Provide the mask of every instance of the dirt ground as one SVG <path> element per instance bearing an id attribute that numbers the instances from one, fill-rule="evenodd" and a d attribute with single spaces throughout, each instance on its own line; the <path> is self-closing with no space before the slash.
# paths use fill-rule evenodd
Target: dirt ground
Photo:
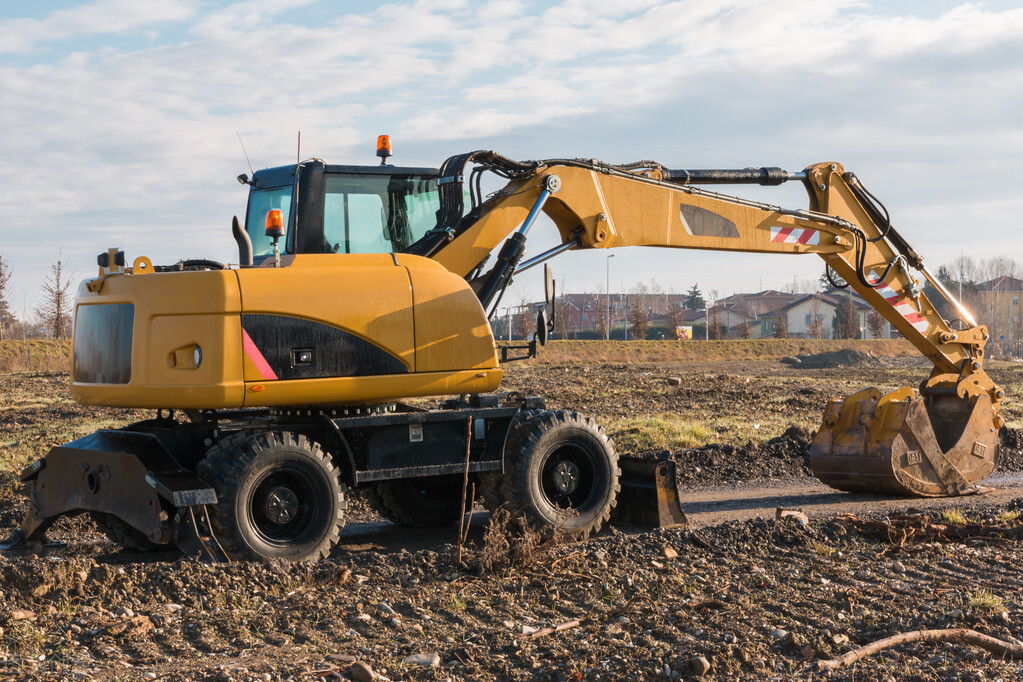
<path id="1" fill-rule="evenodd" d="M 752 361 L 695 365 L 522 364 L 509 367 L 505 388 L 548 396 L 550 407 L 577 409 L 604 424 L 623 453 L 656 454 L 667 449 L 678 464 L 685 495 L 704 504 L 715 495 L 813 503 L 816 495 L 829 495 L 834 506 L 802 518 L 775 519 L 769 506 L 730 504 L 728 515 L 703 515 L 688 529 L 647 531 L 614 526 L 585 542 L 545 546 L 534 537 L 509 534 L 476 511 L 460 565 L 454 527 L 415 532 L 383 522 L 356 495 L 341 543 L 328 560 L 313 564 L 203 564 L 168 551 L 142 556 L 107 543 L 85 516 L 61 521 L 50 535 L 68 546 L 39 554 L 0 555 L 0 676 L 25 679 L 301 680 L 336 679 L 449 680 L 796 679 L 986 680 L 1023 678 L 1023 664 L 959 643 L 901 645 L 834 672 L 817 671 L 816 663 L 901 631 L 967 627 L 1023 647 L 1023 598 L 1018 578 L 1023 497 L 1010 499 L 1023 464 L 1018 431 L 1023 413 L 1023 367 L 992 362 L 989 371 L 1008 391 L 1001 478 L 1004 494 L 963 498 L 916 510 L 912 501 L 823 492 L 807 479 L 806 444 L 826 400 L 872 384 L 884 389 L 920 383 L 928 368 L 916 360 L 889 360 L 858 367 L 819 369 Z M 0 534 L 11 532 L 24 512 L 16 471 L 52 447 L 99 428 L 137 421 L 143 413 L 84 408 L 69 401 L 63 375 L 0 374 Z M 771 496 L 778 489 L 808 490 L 795 496 Z"/>

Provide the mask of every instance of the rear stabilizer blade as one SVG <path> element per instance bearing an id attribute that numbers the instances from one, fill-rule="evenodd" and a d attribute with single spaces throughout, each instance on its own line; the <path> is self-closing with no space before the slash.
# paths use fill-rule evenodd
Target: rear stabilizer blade
<path id="1" fill-rule="evenodd" d="M 657 459 L 632 456 L 619 456 L 620 480 L 621 489 L 618 496 L 617 504 L 612 513 L 612 521 L 637 526 L 659 528 L 679 527 L 688 525 L 688 520 L 681 507 L 676 476 L 676 463 L 666 458 Z"/>

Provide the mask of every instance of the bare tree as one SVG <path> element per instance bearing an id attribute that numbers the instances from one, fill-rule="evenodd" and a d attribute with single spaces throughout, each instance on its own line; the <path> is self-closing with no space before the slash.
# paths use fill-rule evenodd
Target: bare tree
<path id="1" fill-rule="evenodd" d="M 707 336 L 711 339 L 717 340 L 721 338 L 721 326 L 720 322 L 721 318 L 722 306 L 716 304 L 720 297 L 718 290 L 710 290 L 708 294 L 709 301 L 705 302 L 707 313 Z"/>
<path id="2" fill-rule="evenodd" d="M 789 338 L 788 329 L 788 315 L 784 311 L 776 317 L 775 337 L 779 339 L 785 339 Z"/>
<path id="3" fill-rule="evenodd" d="M 666 321 L 670 338 L 678 338 L 679 328 L 683 326 L 684 318 L 684 309 L 675 302 L 672 302 L 669 306 L 666 315 Z"/>
<path id="4" fill-rule="evenodd" d="M 72 297 L 71 290 L 73 274 L 64 276 L 62 260 L 59 255 L 57 262 L 51 266 L 51 272 L 43 284 L 44 300 L 35 311 L 53 338 L 60 339 L 67 337 L 71 330 L 71 321 Z"/>
<path id="5" fill-rule="evenodd" d="M 743 339 L 752 339 L 752 329 L 750 323 L 750 316 L 755 320 L 756 316 L 750 314 L 745 301 L 740 304 L 740 313 L 741 317 L 740 330 Z"/>
<path id="6" fill-rule="evenodd" d="M 798 279 L 794 274 L 792 281 L 785 286 L 784 291 L 788 293 L 799 294 L 808 294 L 818 291 L 818 281 L 810 278 Z"/>
<path id="7" fill-rule="evenodd" d="M 810 321 L 807 325 L 807 338 L 822 339 L 824 330 L 821 298 L 816 294 L 814 294 L 809 307 L 810 315 Z"/>
<path id="8" fill-rule="evenodd" d="M 848 339 L 857 338 L 861 332 L 859 324 L 859 317 L 849 293 L 839 297 L 839 302 L 835 309 L 832 321 L 832 338 L 839 339 Z"/>
<path id="9" fill-rule="evenodd" d="M 555 318 L 555 329 L 562 339 L 569 339 L 568 324 L 568 319 L 570 312 L 570 304 L 567 299 L 563 298 L 554 302 Z"/>
<path id="10" fill-rule="evenodd" d="M 628 316 L 633 339 L 638 340 L 645 339 L 649 326 L 649 319 L 646 306 L 642 303 L 642 298 L 636 297 L 630 304 L 628 311 Z"/>
<path id="11" fill-rule="evenodd" d="M 881 338 L 884 330 L 885 320 L 876 310 L 871 310 L 866 317 L 866 323 L 872 338 L 876 339 Z"/>
<path id="12" fill-rule="evenodd" d="M 15 319 L 11 311 L 8 298 L 9 294 L 9 282 L 11 274 L 11 267 L 7 262 L 3 254 L 0 254 L 0 341 L 4 340 L 5 330 L 13 326 Z"/>

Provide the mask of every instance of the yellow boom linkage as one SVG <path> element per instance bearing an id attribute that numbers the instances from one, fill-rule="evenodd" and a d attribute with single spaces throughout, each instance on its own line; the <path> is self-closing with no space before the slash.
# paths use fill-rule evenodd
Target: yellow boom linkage
<path id="1" fill-rule="evenodd" d="M 539 208 L 558 228 L 564 245 L 551 251 L 639 246 L 787 254 L 815 253 L 933 363 L 934 370 L 917 392 L 905 387 L 883 395 L 873 387 L 829 403 L 811 447 L 811 468 L 820 479 L 835 488 L 926 496 L 962 495 L 978 490 L 976 483 L 990 474 L 997 460 L 998 430 L 1004 422 L 997 411 L 1004 394 L 982 368 L 987 332 L 926 269 L 921 258 L 891 226 L 886 214 L 855 176 L 836 163 L 818 163 L 797 174 L 768 168 L 739 171 L 671 171 L 651 162 L 613 167 L 589 160 L 549 160 L 516 165 L 511 181 L 447 234 L 447 241 L 428 255 L 451 272 L 469 277 L 516 227 L 522 234 Z M 789 210 L 714 192 L 689 184 L 742 182 L 772 185 L 791 180 L 802 181 L 810 196 L 809 209 Z M 959 328 L 953 329 L 921 291 L 922 283 L 911 270 L 927 278 L 960 314 Z M 455 159 L 494 165 L 504 159 L 488 151 Z M 486 291 L 486 275 L 473 281 L 474 289 Z"/>

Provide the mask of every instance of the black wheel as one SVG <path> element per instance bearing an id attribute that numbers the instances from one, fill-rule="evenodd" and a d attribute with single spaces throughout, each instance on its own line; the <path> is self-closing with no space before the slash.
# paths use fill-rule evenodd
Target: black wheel
<path id="1" fill-rule="evenodd" d="M 439 476 L 433 477 L 390 480 L 379 483 L 368 497 L 375 510 L 389 520 L 406 525 L 417 527 L 435 527 L 457 523 L 462 510 L 463 476 Z M 465 510 L 472 511 L 472 500 L 466 500 Z"/>
<path id="2" fill-rule="evenodd" d="M 584 538 L 599 530 L 608 519 L 617 499 L 620 472 L 617 455 L 609 438 L 593 420 L 570 411 L 542 412 L 513 425 L 505 446 L 505 473 L 501 485 L 503 497 L 514 509 L 522 511 L 530 523 L 541 528 L 559 528 L 571 538 Z"/>
<path id="3" fill-rule="evenodd" d="M 504 485 L 505 475 L 499 472 L 484 472 L 479 475 L 479 494 L 486 509 L 492 513 L 508 501 L 505 496 Z M 509 430 L 509 437 L 522 427 L 523 423 L 537 418 L 548 412 L 545 410 L 524 410 L 516 414 Z"/>
<path id="4" fill-rule="evenodd" d="M 91 516 L 97 527 L 110 541 L 127 549 L 139 552 L 151 552 L 167 547 L 153 542 L 143 533 L 114 515 L 101 512 L 92 512 Z"/>
<path id="5" fill-rule="evenodd" d="M 502 490 L 503 475 L 495 472 L 486 472 L 479 475 L 479 496 L 482 498 L 484 507 L 489 511 L 493 512 L 505 502 L 505 500 Z"/>
<path id="6" fill-rule="evenodd" d="M 288 432 L 243 432 L 224 439 L 211 448 L 197 468 L 197 474 L 217 491 L 218 503 L 209 510 L 217 539 L 230 558 L 283 559 L 294 561 L 317 560 L 325 557 L 339 538 L 346 502 L 344 497 L 345 487 L 336 468 L 317 443 L 310 441 L 304 436 Z"/>

